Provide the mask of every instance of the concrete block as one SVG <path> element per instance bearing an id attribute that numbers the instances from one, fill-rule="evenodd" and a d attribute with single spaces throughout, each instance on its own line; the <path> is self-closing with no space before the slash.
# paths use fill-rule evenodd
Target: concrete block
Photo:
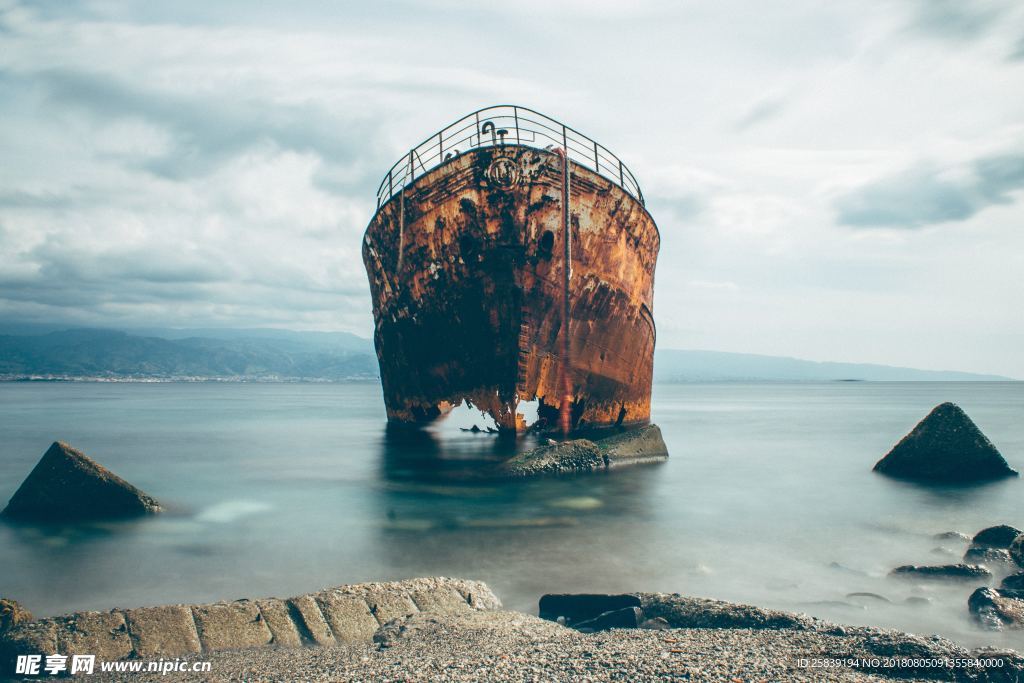
<path id="1" fill-rule="evenodd" d="M 305 634 L 316 645 L 332 645 L 336 643 L 333 633 L 315 599 L 309 594 L 288 599 L 287 602 L 295 620 L 301 622 L 300 626 L 304 628 Z"/>
<path id="2" fill-rule="evenodd" d="M 316 599 L 337 641 L 344 642 L 370 642 L 379 625 L 365 601 L 357 595 L 346 594 L 330 590 L 316 594 Z"/>
<path id="3" fill-rule="evenodd" d="M 484 582 L 471 580 L 457 579 L 448 579 L 447 582 L 461 594 L 464 596 L 470 606 L 475 609 L 482 610 L 498 610 L 502 608 L 502 604 L 500 600 Z"/>
<path id="4" fill-rule="evenodd" d="M 391 620 L 413 614 L 419 611 L 415 604 L 405 590 L 369 590 L 364 593 L 364 598 L 370 610 L 381 626 Z"/>
<path id="5" fill-rule="evenodd" d="M 108 661 L 120 659 L 129 656 L 133 651 L 133 645 L 129 637 L 124 615 L 119 612 L 81 612 L 57 620 L 56 630 L 57 652 L 64 655 L 85 654 L 94 654 L 98 661 Z"/>
<path id="6" fill-rule="evenodd" d="M 454 613 L 472 610 L 464 596 L 450 586 L 440 586 L 431 590 L 421 590 L 411 591 L 409 594 L 418 609 L 423 612 L 442 613 Z"/>
<path id="7" fill-rule="evenodd" d="M 291 616 L 289 608 L 286 602 L 276 598 L 269 598 L 257 600 L 257 605 L 272 635 L 271 645 L 293 648 L 302 646 L 300 635 L 297 627 Z"/>
<path id="8" fill-rule="evenodd" d="M 192 610 L 200 641 L 205 651 L 211 651 L 227 649 L 237 649 L 267 645 L 272 641 L 272 635 L 255 602 L 247 600 L 240 600 L 235 602 L 193 606 Z"/>
<path id="9" fill-rule="evenodd" d="M 124 615 L 136 655 L 145 658 L 177 657 L 200 652 L 201 646 L 190 606 L 182 605 L 162 606 L 127 610 Z"/>

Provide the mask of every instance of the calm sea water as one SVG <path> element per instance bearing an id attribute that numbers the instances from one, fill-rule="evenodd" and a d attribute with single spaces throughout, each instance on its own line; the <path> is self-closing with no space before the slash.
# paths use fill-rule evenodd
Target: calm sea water
<path id="1" fill-rule="evenodd" d="M 499 485 L 460 484 L 447 476 L 480 460 L 498 458 L 516 447 L 492 435 L 463 433 L 450 423 L 415 438 L 387 432 L 377 384 L 0 384 L 0 503 L 7 500 L 53 440 L 65 439 L 165 503 L 169 513 L 142 521 L 49 529 L 0 522 L 0 595 L 16 598 L 40 616 L 87 609 L 295 594 L 342 583 L 426 575 L 462 576 L 486 580 L 510 608 L 533 612 L 544 592 L 662 590 L 795 610 L 846 623 L 888 626 L 925 634 L 938 633 L 968 644 L 1024 645 L 1024 635 L 982 633 L 974 627 L 965 608 L 970 587 L 923 584 L 885 576 L 894 565 L 957 562 L 963 547 L 935 542 L 931 535 L 952 529 L 970 533 L 999 522 L 1024 527 L 1024 481 L 1016 479 L 970 488 L 935 488 L 891 481 L 871 472 L 872 464 L 938 402 L 955 400 L 969 413 L 1015 468 L 1024 471 L 1024 383 L 918 383 L 724 384 L 656 386 L 653 411 L 671 451 L 669 463 L 600 475 Z M 867 590 L 892 602 L 846 597 Z M 931 598 L 927 606 L 908 605 L 910 595 Z"/>

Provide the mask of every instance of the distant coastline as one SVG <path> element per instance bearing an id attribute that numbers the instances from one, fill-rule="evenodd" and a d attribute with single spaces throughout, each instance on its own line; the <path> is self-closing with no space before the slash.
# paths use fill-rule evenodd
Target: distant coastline
<path id="1" fill-rule="evenodd" d="M 301 332 L 268 329 L 198 330 L 148 329 L 131 331 L 100 329 L 43 330 L 0 325 L 0 382 L 115 382 L 160 383 L 168 382 L 301 383 L 379 382 L 377 359 L 371 340 L 347 333 Z M 929 381 L 1012 382 L 1021 380 L 1003 376 L 951 371 L 926 370 L 871 364 L 812 361 L 785 357 L 703 350 L 658 349 L 655 355 L 654 380 L 655 384 L 702 382 L 840 382 Z"/>

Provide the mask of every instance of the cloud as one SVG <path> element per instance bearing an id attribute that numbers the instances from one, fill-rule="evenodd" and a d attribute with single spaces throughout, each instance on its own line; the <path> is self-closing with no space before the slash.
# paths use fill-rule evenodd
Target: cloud
<path id="1" fill-rule="evenodd" d="M 379 124 L 371 119 L 341 118 L 313 105 L 285 105 L 220 98 L 177 95 L 126 83 L 107 75 L 69 69 L 50 69 L 32 75 L 31 80 L 43 89 L 52 104 L 81 111 L 103 125 L 118 120 L 142 119 L 170 131 L 173 142 L 167 153 L 139 161 L 140 167 L 162 177 L 178 180 L 204 175 L 245 151 L 261 144 L 271 143 L 282 149 L 300 152 L 314 152 L 329 163 L 347 165 L 374 153 L 367 141 L 381 138 L 375 132 Z"/>
<path id="2" fill-rule="evenodd" d="M 876 228 L 887 227 L 913 229 L 941 223 L 965 221 L 989 206 L 1012 203 L 1012 192 L 1024 187 L 1024 153 L 1015 152 L 980 158 L 963 168 L 940 169 L 930 165 L 921 165 L 873 182 L 836 199 L 834 205 L 839 224 L 859 228 Z"/>
<path id="3" fill-rule="evenodd" d="M 734 125 L 734 129 L 741 132 L 755 126 L 770 120 L 778 116 L 784 109 L 787 103 L 786 98 L 780 97 L 772 97 L 760 101 L 755 104 L 742 116 L 738 119 Z"/>
<path id="4" fill-rule="evenodd" d="M 64 194 L 58 194 L 47 192 L 32 192 L 20 190 L 0 190 L 0 208 L 24 209 L 29 208 L 59 209 L 66 208 L 72 205 L 74 201 L 71 196 Z"/>
<path id="5" fill-rule="evenodd" d="M 960 41 L 966 41 L 978 38 L 991 29 L 1008 8 L 1007 3 L 988 0 L 975 0 L 971 2 L 964 2 L 960 0 L 917 0 L 915 11 L 910 27 L 914 30 L 935 37 Z"/>
<path id="6" fill-rule="evenodd" d="M 1016 46 L 1010 55 L 1010 60 L 1013 61 L 1020 60 L 1024 60 L 1024 36 L 1022 36 L 1017 42 Z"/>
<path id="7" fill-rule="evenodd" d="M 654 214 L 665 212 L 670 212 L 674 221 L 688 221 L 694 219 L 700 215 L 706 207 L 707 202 L 704 196 L 694 193 L 688 193 L 669 196 L 663 195 L 646 196 L 647 203 Z"/>

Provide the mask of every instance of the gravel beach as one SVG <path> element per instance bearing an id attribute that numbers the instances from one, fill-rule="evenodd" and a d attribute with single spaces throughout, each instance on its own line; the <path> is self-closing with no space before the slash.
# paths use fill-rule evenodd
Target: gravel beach
<path id="1" fill-rule="evenodd" d="M 798 658 L 876 657 L 888 649 L 913 655 L 916 650 L 941 652 L 946 642 L 872 629 L 839 627 L 806 629 L 692 628 L 661 630 L 629 629 L 587 634 L 519 612 L 497 611 L 442 615 L 422 613 L 394 621 L 379 630 L 373 644 L 301 649 L 262 648 L 204 655 L 212 664 L 211 674 L 170 674 L 160 680 L 279 681 L 788 681 L 982 680 L 1023 681 L 1019 660 L 1007 659 L 1005 671 L 986 674 L 972 669 L 936 669 L 919 676 L 905 670 L 867 673 L 846 667 L 814 668 L 799 665 Z M 140 673 L 95 675 L 97 681 L 140 681 Z"/>

